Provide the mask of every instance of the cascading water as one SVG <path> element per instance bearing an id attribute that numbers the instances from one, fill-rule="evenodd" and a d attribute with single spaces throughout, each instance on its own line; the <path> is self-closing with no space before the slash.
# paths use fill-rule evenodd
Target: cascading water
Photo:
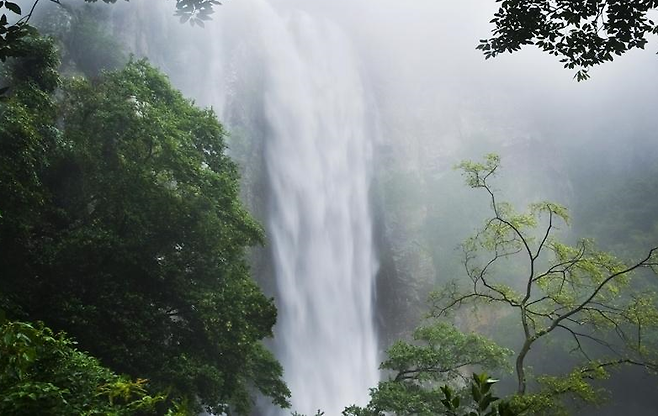
<path id="1" fill-rule="evenodd" d="M 287 22 L 277 21 L 266 62 L 267 72 L 264 105 L 269 131 L 266 144 L 267 170 L 271 187 L 272 202 L 268 222 L 274 256 L 280 315 L 276 336 L 277 352 L 286 372 L 286 380 L 293 393 L 293 408 L 311 415 L 318 408 L 330 415 L 339 415 L 345 405 L 364 402 L 369 388 L 377 383 L 376 339 L 373 323 L 373 281 L 376 271 L 368 197 L 371 151 L 366 120 L 364 93 L 355 59 L 351 54 L 349 43 L 336 27 L 303 14 L 295 14 Z"/>
<path id="2" fill-rule="evenodd" d="M 144 51 L 171 73 L 173 82 L 204 105 L 212 105 L 231 131 L 247 131 L 262 136 L 268 196 L 266 222 L 275 278 L 279 314 L 274 343 L 275 352 L 284 368 L 284 378 L 291 390 L 293 410 L 312 416 L 320 408 L 329 416 L 339 415 L 346 405 L 367 403 L 368 389 L 378 382 L 376 333 L 374 327 L 374 280 L 377 268 L 369 203 L 372 136 L 359 64 L 348 39 L 336 24 L 278 4 L 274 7 L 264 0 L 233 2 L 222 7 L 205 29 L 192 35 L 173 19 L 167 19 L 172 9 L 160 7 L 159 23 L 171 20 L 172 24 L 160 23 L 148 37 L 167 37 L 181 40 L 178 63 L 165 55 L 161 60 L 152 51 Z M 261 412 L 290 415 L 290 411 L 272 408 Z M 152 8 L 142 8 L 145 16 L 152 14 Z M 184 72 L 171 67 L 182 63 Z"/>
<path id="3" fill-rule="evenodd" d="M 267 133 L 265 140 L 266 164 L 271 196 L 269 214 L 267 219 L 278 291 L 279 318 L 275 338 L 276 352 L 284 367 L 286 380 L 293 394 L 293 409 L 310 415 L 320 408 L 328 415 L 338 415 L 346 405 L 366 402 L 368 389 L 377 383 L 377 350 L 373 313 L 373 287 L 376 270 L 368 196 L 370 177 L 371 148 L 363 88 L 357 63 L 348 41 L 336 26 L 298 12 L 283 19 L 262 2 L 263 12 L 256 14 L 263 41 L 262 65 L 264 69 L 262 102 Z"/>
<path id="4" fill-rule="evenodd" d="M 371 145 L 365 106 L 365 95 L 357 62 L 347 39 L 336 26 L 297 11 L 283 19 L 264 2 L 245 14 L 251 23 L 249 30 L 259 29 L 259 47 L 250 53 L 263 53 L 258 59 L 262 68 L 262 106 L 266 127 L 265 142 L 266 166 L 271 198 L 267 221 L 277 284 L 279 316 L 275 337 L 276 352 L 284 368 L 286 380 L 293 394 L 293 409 L 310 415 L 320 408 L 328 415 L 338 415 L 346 405 L 366 402 L 368 389 L 377 383 L 377 350 L 373 313 L 373 287 L 376 268 L 368 194 L 370 179 Z M 232 112 L 230 101 L 223 112 Z"/>

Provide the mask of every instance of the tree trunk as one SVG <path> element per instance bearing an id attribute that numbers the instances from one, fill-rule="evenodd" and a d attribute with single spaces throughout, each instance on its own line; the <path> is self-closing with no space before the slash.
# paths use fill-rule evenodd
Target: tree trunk
<path id="1" fill-rule="evenodd" d="M 522 348 L 519 353 L 516 359 L 516 369 L 518 385 L 517 390 L 517 395 L 524 395 L 526 390 L 526 381 L 524 363 L 525 358 L 531 347 L 533 340 L 527 337 Z"/>

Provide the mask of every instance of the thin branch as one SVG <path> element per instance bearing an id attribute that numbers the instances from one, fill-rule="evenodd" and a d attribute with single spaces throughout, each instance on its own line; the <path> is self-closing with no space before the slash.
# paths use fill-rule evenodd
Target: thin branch
<path id="1" fill-rule="evenodd" d="M 658 364 L 649 362 L 642 362 L 627 358 L 621 358 L 621 359 L 609 361 L 601 363 L 597 363 L 594 368 L 586 368 L 581 370 L 581 373 L 586 373 L 595 371 L 597 369 L 620 365 L 624 364 L 628 364 L 638 366 L 649 369 L 653 371 L 658 371 Z"/>
<path id="2" fill-rule="evenodd" d="M 588 354 L 587 353 L 582 346 L 582 345 L 579 338 L 575 332 L 569 328 L 560 324 L 557 327 L 565 330 L 571 334 L 576 344 L 576 347 L 569 352 L 579 351 L 588 361 L 592 361 Z"/>
<path id="3" fill-rule="evenodd" d="M 539 256 L 550 234 L 550 232 L 553 227 L 552 223 L 553 221 L 553 211 L 552 211 L 549 206 L 549 223 L 543 238 L 537 249 L 535 254 L 532 258 L 532 260 L 536 260 Z"/>
<path id="4" fill-rule="evenodd" d="M 560 316 L 554 320 L 551 326 L 542 332 L 538 333 L 540 337 L 550 332 L 558 326 L 562 321 L 579 312 L 589 304 L 609 282 L 618 277 L 624 275 L 644 266 L 653 256 L 658 249 L 658 247 L 654 247 L 649 252 L 647 256 L 641 261 L 618 272 L 613 273 L 601 282 L 588 297 L 577 306 L 565 314 Z"/>
<path id="5" fill-rule="evenodd" d="M 561 324 L 557 326 L 569 332 L 573 337 L 577 339 L 578 343 L 578 348 L 583 354 L 587 360 L 592 361 L 590 357 L 586 354 L 582 348 L 580 343 L 579 338 L 584 338 L 603 346 L 612 352 L 614 355 L 621 356 L 621 355 L 613 346 L 613 345 L 601 339 L 588 334 L 581 333 Z"/>
<path id="6" fill-rule="evenodd" d="M 443 316 L 450 310 L 456 307 L 460 306 L 467 301 L 473 298 L 478 298 L 483 299 L 490 302 L 505 302 L 505 300 L 500 298 L 495 297 L 490 295 L 479 293 L 470 293 L 466 295 L 462 295 L 452 299 L 446 306 L 439 308 L 437 313 L 431 314 L 435 317 L 439 317 Z"/>
<path id="7" fill-rule="evenodd" d="M 551 274 L 556 273 L 563 273 L 568 271 L 574 266 L 579 263 L 582 259 L 586 251 L 586 246 L 584 242 L 580 242 L 581 247 L 575 257 L 565 261 L 556 264 L 552 266 L 545 272 L 535 277 L 534 280 L 535 282 Z M 556 270 L 559 268 L 565 266 L 565 268 L 560 270 Z"/>

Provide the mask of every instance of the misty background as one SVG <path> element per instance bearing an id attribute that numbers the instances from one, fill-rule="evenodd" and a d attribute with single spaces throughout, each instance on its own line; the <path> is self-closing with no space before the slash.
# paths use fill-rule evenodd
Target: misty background
<path id="1" fill-rule="evenodd" d="M 426 311 L 425 298 L 428 290 L 463 275 L 458 244 L 478 227 L 487 214 L 487 199 L 465 186 L 454 165 L 464 159 L 478 159 L 490 151 L 500 154 L 503 167 L 496 184 L 518 208 L 537 200 L 553 200 L 571 208 L 574 227 L 563 232 L 567 239 L 593 236 L 602 247 L 624 257 L 637 258 L 658 231 L 658 82 L 658 43 L 652 38 L 645 51 L 633 51 L 591 71 L 592 79 L 577 83 L 555 58 L 532 48 L 486 61 L 475 47 L 480 39 L 489 37 L 496 4 L 493 0 L 415 1 L 368 0 L 300 1 L 229 0 L 220 5 L 204 29 L 179 23 L 170 2 L 135 0 L 128 3 L 92 6 L 103 27 L 125 51 L 117 62 L 131 54 L 147 58 L 169 76 L 173 84 L 200 105 L 213 107 L 230 132 L 230 153 L 242 168 L 245 201 L 267 227 L 272 198 L 269 179 L 267 141 L 272 134 L 264 104 L 275 88 L 286 88 L 272 75 L 271 64 L 288 51 L 281 44 L 281 33 L 298 30 L 295 22 L 306 20 L 311 27 L 327 26 L 343 40 L 340 47 L 320 35 L 308 50 L 344 71 L 326 79 L 339 85 L 358 73 L 358 97 L 363 103 L 363 125 L 371 144 L 369 199 L 377 270 L 374 290 L 379 354 L 394 340 L 408 335 Z M 612 390 L 614 399 L 604 409 L 586 409 L 583 414 L 651 414 L 658 405 L 658 383 L 639 372 L 625 371 L 604 385 Z M 254 271 L 268 293 L 280 299 L 280 290 L 272 279 L 274 256 L 269 245 L 253 254 Z M 561 364 L 535 351 L 535 372 L 559 370 Z M 36 19 L 45 28 L 58 12 L 56 4 L 43 7 Z M 351 403 L 336 403 L 338 409 Z"/>

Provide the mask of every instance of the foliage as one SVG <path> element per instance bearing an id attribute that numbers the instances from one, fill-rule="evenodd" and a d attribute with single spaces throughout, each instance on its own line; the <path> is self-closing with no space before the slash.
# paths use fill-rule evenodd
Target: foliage
<path id="1" fill-rule="evenodd" d="M 403 402 L 409 403 L 410 392 L 400 392 L 396 398 L 401 400 L 391 407 L 385 408 L 380 407 L 372 402 L 365 409 L 357 406 L 350 406 L 343 411 L 343 416 L 380 416 L 392 414 L 397 415 L 414 415 L 477 416 L 519 416 L 523 413 L 514 410 L 510 402 L 498 398 L 493 395 L 492 386 L 498 381 L 489 377 L 486 373 L 478 374 L 473 373 L 467 397 L 460 395 L 447 384 L 442 386 L 436 391 L 417 402 L 422 405 L 409 408 L 404 406 Z"/>
<path id="2" fill-rule="evenodd" d="M 211 110 L 199 110 L 172 88 L 167 79 L 144 61 L 129 63 L 123 70 L 105 74 L 93 83 L 80 78 L 65 80 L 56 102 L 43 75 L 51 72 L 53 62 L 42 57 L 27 73 L 16 65 L 14 92 L 0 108 L 0 143 L 2 162 L 0 166 L 0 271 L 3 277 L 0 301 L 15 317 L 46 322 L 49 326 L 72 334 L 83 347 L 115 371 L 149 379 L 151 388 L 171 392 L 171 397 L 191 404 L 191 413 L 198 401 L 217 414 L 230 408 L 240 414 L 248 413 L 251 404 L 250 393 L 254 388 L 271 397 L 277 405 L 288 406 L 289 391 L 281 379 L 282 368 L 260 342 L 271 335 L 277 312 L 272 300 L 265 297 L 249 275 L 244 248 L 262 241 L 262 230 L 238 202 L 238 176 L 235 164 L 225 155 L 224 131 Z M 48 50 L 33 49 L 30 57 L 53 52 L 52 41 Z"/>
<path id="3" fill-rule="evenodd" d="M 0 389 L 3 393 L 0 399 L 0 414 L 23 415 L 46 414 L 55 416 L 62 415 L 111 415 L 116 416 L 142 414 L 151 414 L 158 403 L 164 400 L 164 395 L 150 396 L 145 388 L 147 380 L 139 379 L 134 381 L 121 377 L 104 367 L 94 358 L 76 349 L 73 342 L 62 334 L 55 334 L 41 323 L 34 324 L 16 321 L 5 321 L 0 326 Z"/>
<path id="4" fill-rule="evenodd" d="M 31 13 L 21 18 L 16 22 L 11 24 L 8 22 L 16 15 L 20 16 L 23 12 L 17 3 L 10 1 L 2 1 L 0 4 L 0 61 L 5 62 L 8 57 L 21 56 L 20 46 L 21 40 L 28 35 L 30 31 L 27 23 Z M 0 90 L 0 94 L 6 92 Z"/>
<path id="5" fill-rule="evenodd" d="M 348 415 L 378 415 L 388 412 L 399 415 L 425 415 L 440 414 L 450 409 L 441 398 L 441 392 L 452 395 L 452 389 L 446 386 L 438 387 L 443 383 L 459 384 L 464 382 L 461 371 L 475 366 L 486 369 L 506 368 L 508 365 L 506 359 L 512 352 L 479 335 L 462 333 L 451 325 L 441 322 L 434 322 L 430 325 L 422 326 L 413 331 L 414 343 L 398 341 L 386 351 L 388 358 L 381 364 L 380 369 L 391 371 L 393 375 L 386 381 L 381 381 L 370 393 L 371 400 L 366 409 L 352 407 Z M 481 396 L 473 396 L 477 403 Z M 455 410 L 460 406 L 457 398 Z"/>
<path id="6" fill-rule="evenodd" d="M 592 381 L 608 379 L 609 375 L 605 368 L 606 364 L 601 362 L 594 361 L 570 370 L 568 374 L 557 376 L 541 375 L 536 378 L 540 388 L 534 393 L 515 396 L 509 401 L 515 409 L 532 409 L 533 414 L 570 415 L 568 409 L 564 402 L 567 397 L 571 402 L 578 401 L 591 405 L 600 405 L 605 392 L 604 388 L 598 388 L 592 385 Z"/>
<path id="7" fill-rule="evenodd" d="M 491 22 L 495 25 L 492 38 L 481 40 L 477 48 L 482 50 L 487 59 L 504 52 L 515 52 L 525 45 L 535 45 L 542 50 L 559 57 L 565 68 L 578 69 L 574 77 L 579 81 L 589 78 L 589 68 L 607 61 L 613 61 L 615 55 L 619 56 L 632 49 L 639 48 L 643 49 L 647 43 L 647 34 L 658 34 L 658 26 L 649 18 L 649 14 L 658 7 L 658 1 L 630 0 L 593 0 L 581 1 L 559 0 L 496 0 L 502 4 Z"/>
<path id="8" fill-rule="evenodd" d="M 324 412 L 318 409 L 314 415 L 312 416 L 324 416 L 325 414 Z M 292 416 L 305 416 L 305 415 L 298 413 L 300 412 L 293 411 L 291 415 Z"/>
<path id="9" fill-rule="evenodd" d="M 516 416 L 521 414 L 514 410 L 509 402 L 505 401 L 501 401 L 498 397 L 493 396 L 492 387 L 498 380 L 489 378 L 486 373 L 478 374 L 473 373 L 472 377 L 471 388 L 470 390 L 473 403 L 470 410 L 467 406 L 462 406 L 460 399 L 450 387 L 446 385 L 441 388 L 444 395 L 442 402 L 447 410 L 445 415 L 452 416 Z M 466 409 L 459 409 L 465 407 Z"/>
<path id="10" fill-rule="evenodd" d="M 489 154 L 483 163 L 464 162 L 459 165 L 470 187 L 481 189 L 489 196 L 492 215 L 475 235 L 463 243 L 464 263 L 468 281 L 464 286 L 456 283 L 433 295 L 433 316 L 440 318 L 467 303 L 484 303 L 503 307 L 518 320 L 523 343 L 516 352 L 517 395 L 524 396 L 527 389 L 526 358 L 537 341 L 562 332 L 571 344 L 572 350 L 585 364 L 563 380 L 545 377 L 541 380 L 555 393 L 572 393 L 589 400 L 593 391 L 583 386 L 583 381 L 603 377 L 608 367 L 631 363 L 653 371 L 656 366 L 650 343 L 658 323 L 658 311 L 653 293 L 633 290 L 632 271 L 643 268 L 655 270 L 658 263 L 658 247 L 651 248 L 644 257 L 633 262 L 623 262 L 609 253 L 598 250 L 590 240 L 582 240 L 573 246 L 561 242 L 554 236 L 559 224 L 567 224 L 569 219 L 566 208 L 550 202 L 533 203 L 526 213 L 516 213 L 509 204 L 498 201 L 497 192 L 490 184 L 500 165 L 499 156 Z"/>
<path id="11" fill-rule="evenodd" d="M 51 94 L 61 81 L 56 70 L 58 59 L 51 40 L 44 38 L 27 38 L 22 45 L 31 51 L 31 58 L 6 64 L 11 71 L 9 78 L 14 85 L 13 97 L 0 105 L 0 210 L 3 214 L 0 218 L 0 241 L 19 241 L 26 245 L 31 226 L 39 221 L 40 211 L 44 209 L 46 193 L 38 173 L 47 168 L 51 154 L 56 150 L 59 133 L 53 126 L 57 110 Z M 12 256 L 14 247 L 2 244 L 3 256 Z M 3 289 L 6 283 L 3 269 Z"/>
<path id="12" fill-rule="evenodd" d="M 432 324 L 418 327 L 413 334 L 414 343 L 399 341 L 390 347 L 387 352 L 388 358 L 382 362 L 380 369 L 392 371 L 396 373 L 393 381 L 408 381 L 412 383 L 422 383 L 428 381 L 446 381 L 453 380 L 461 376 L 460 370 L 472 366 L 479 366 L 485 369 L 505 368 L 507 364 L 506 359 L 512 352 L 477 334 L 464 334 L 453 326 L 443 322 L 433 322 Z"/>

